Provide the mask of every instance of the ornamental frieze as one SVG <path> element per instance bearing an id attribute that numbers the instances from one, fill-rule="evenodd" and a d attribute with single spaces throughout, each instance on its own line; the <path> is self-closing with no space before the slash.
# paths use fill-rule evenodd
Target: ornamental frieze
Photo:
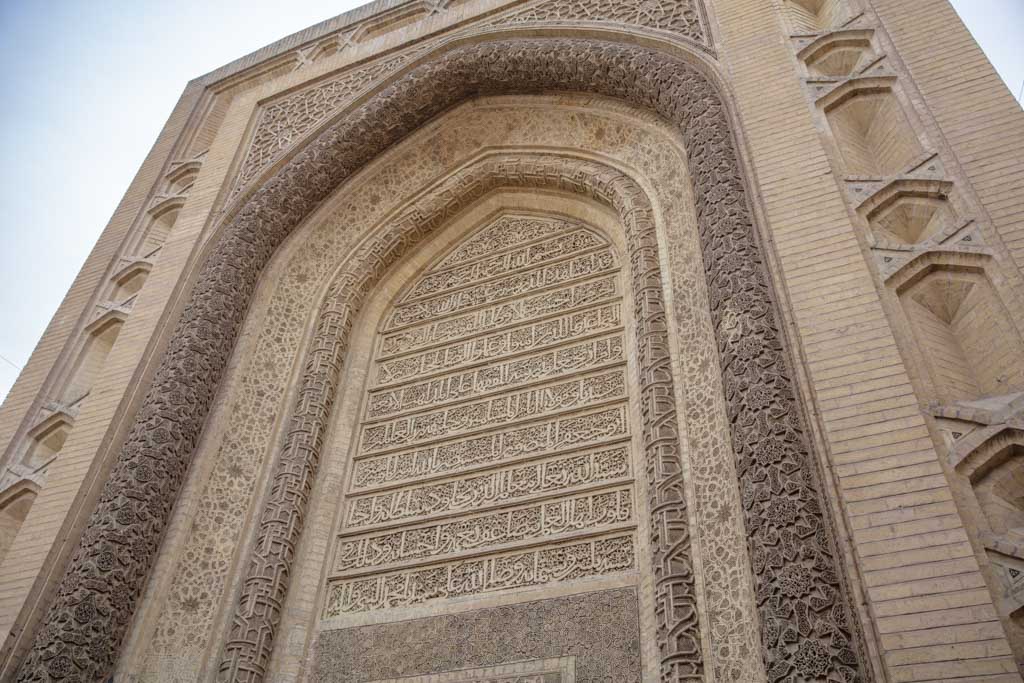
<path id="1" fill-rule="evenodd" d="M 405 487 L 399 490 L 350 497 L 345 524 L 350 528 L 416 518 L 423 519 L 436 515 L 478 510 L 500 503 L 511 502 L 532 496 L 585 486 L 610 483 L 628 477 L 631 471 L 628 449 L 624 445 L 582 453 L 573 452 L 518 466 L 511 466 L 440 483 L 426 483 Z"/>

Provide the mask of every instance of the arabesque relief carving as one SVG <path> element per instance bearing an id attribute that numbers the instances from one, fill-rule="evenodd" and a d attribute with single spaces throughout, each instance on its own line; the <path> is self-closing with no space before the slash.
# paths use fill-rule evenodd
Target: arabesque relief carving
<path id="1" fill-rule="evenodd" d="M 619 0 L 546 0 L 495 22 L 500 24 L 551 21 L 567 22 L 582 21 L 616 22 L 628 25 L 670 31 L 686 38 L 705 49 L 711 46 L 706 26 L 705 12 L 702 0 L 641 0 L 637 1 Z"/>
<path id="2" fill-rule="evenodd" d="M 553 678 L 551 674 L 543 676 L 543 683 L 595 682 L 640 683 L 640 629 L 636 588 L 599 591 L 478 610 L 328 631 L 323 636 L 323 656 L 318 659 L 309 678 L 318 683 L 511 683 L 520 683 L 514 672 L 558 671 L 569 675 Z M 496 679 L 471 674 L 484 668 L 499 667 L 504 676 Z M 389 643 L 406 643 L 401 657 L 395 657 Z M 464 633 L 492 633 L 494 638 L 464 639 Z M 439 648 L 437 643 L 461 642 L 463 647 Z M 560 618 L 571 613 L 574 619 Z"/>
<path id="3" fill-rule="evenodd" d="M 237 173 L 231 197 L 236 198 L 265 169 L 278 159 L 308 132 L 327 120 L 363 92 L 437 45 L 436 40 L 419 44 L 405 51 L 344 72 L 338 76 L 270 102 L 261 108 L 242 163 Z M 712 48 L 703 0 L 542 0 L 536 3 L 485 22 L 484 26 L 515 25 L 542 22 L 609 22 L 673 32 L 705 50 Z"/>
<path id="4" fill-rule="evenodd" d="M 276 100 L 261 108 L 243 161 L 237 173 L 231 197 L 237 196 L 264 170 L 307 133 L 353 99 L 358 94 L 410 61 L 421 50 L 412 50 L 347 71 L 338 77 Z"/>
<path id="5" fill-rule="evenodd" d="M 686 62 L 645 48 L 587 40 L 530 39 L 461 46 L 417 67 L 312 142 L 229 216 L 223 234 L 200 273 L 194 292 L 64 578 L 31 654 L 21 669 L 21 680 L 92 680 L 109 672 L 134 608 L 260 271 L 284 236 L 345 178 L 435 114 L 468 96 L 507 91 L 567 90 L 615 97 L 649 108 L 679 126 L 688 153 L 721 362 L 726 380 L 765 643 L 765 659 L 773 681 L 790 675 L 856 681 L 866 673 L 855 652 L 855 628 L 842 596 L 841 568 L 811 454 L 800 421 L 800 411 L 725 109 L 705 75 Z M 635 297 L 643 340 L 638 348 L 643 368 L 644 441 L 662 529 L 672 538 L 654 538 L 664 679 L 697 680 L 702 668 L 688 564 L 687 526 L 670 398 L 672 394 L 664 313 L 654 293 L 661 289 L 653 224 L 639 230 L 627 208 L 637 193 L 618 196 L 614 173 L 576 169 L 549 169 L 554 186 L 607 198 L 639 240 L 629 247 L 634 283 L 646 283 Z M 283 454 L 277 471 L 294 473 L 288 485 L 272 488 L 266 520 L 279 505 L 276 525 L 263 525 L 256 561 L 269 571 L 251 570 L 243 595 L 260 614 L 243 614 L 228 645 L 227 679 L 261 680 L 287 580 L 270 568 L 288 566 L 312 481 L 308 460 L 316 460 L 332 394 L 296 416 L 311 426 Z M 310 381 L 330 379 L 345 348 L 342 340 L 310 364 Z M 424 236 L 422 224 L 403 233 L 385 249 L 401 253 Z M 343 332 L 353 323 L 350 308 L 322 317 L 320 324 Z M 333 292 L 360 292 L 363 283 L 347 280 Z M 516 176 L 511 163 L 489 171 L 499 177 Z M 252 632 L 245 630 L 257 621 L 272 627 Z M 243 649 L 256 655 L 243 661 L 235 656 Z M 526 182 L 546 182 L 543 173 Z"/>

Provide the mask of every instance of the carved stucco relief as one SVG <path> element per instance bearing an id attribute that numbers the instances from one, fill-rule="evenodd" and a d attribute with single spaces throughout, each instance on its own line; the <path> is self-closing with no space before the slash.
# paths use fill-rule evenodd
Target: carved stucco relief
<path id="1" fill-rule="evenodd" d="M 306 135 L 311 130 L 337 112 L 358 95 L 424 51 L 423 45 L 404 52 L 349 70 L 337 77 L 272 101 L 261 106 L 257 115 L 254 130 L 248 141 L 243 161 L 236 175 L 231 197 L 237 196 L 266 168 Z"/>
<path id="2" fill-rule="evenodd" d="M 388 221 L 386 227 L 361 246 L 333 280 L 318 317 L 318 330 L 303 366 L 307 368 L 266 507 L 221 664 L 219 681 L 263 681 L 294 569 L 294 552 L 304 527 L 312 485 L 318 473 L 325 435 L 356 314 L 385 272 L 452 216 L 489 192 L 501 188 L 545 189 L 579 193 L 614 208 L 625 226 L 638 358 L 644 461 L 648 483 L 656 626 L 662 679 L 701 681 L 704 669 L 690 543 L 664 298 L 653 212 L 646 194 L 625 176 L 597 164 L 523 155 L 499 158 L 468 167 Z M 549 583 L 559 577 L 570 579 L 623 571 L 635 567 L 631 540 L 621 536 L 559 545 L 492 558 L 337 582 L 329 587 L 325 616 L 417 604 L 426 600 Z M 627 397 L 625 367 L 588 373 L 541 388 L 509 392 L 492 399 L 440 408 L 363 425 L 357 442 L 359 455 L 412 447 L 441 438 L 447 440 L 473 430 L 507 424 L 510 420 L 543 416 L 554 410 L 572 410 Z M 476 317 L 488 320 L 507 300 L 506 324 L 594 302 L 574 298 L 572 281 L 585 276 L 609 285 L 597 289 L 599 303 L 615 291 L 607 273 L 617 262 L 605 248 L 588 257 L 577 256 L 559 265 L 542 263 L 530 271 L 428 297 L 400 301 L 385 319 L 383 333 L 439 321 L 438 316 L 458 315 L 471 306 L 483 305 Z M 442 264 L 474 258 L 476 238 L 465 249 L 448 256 Z M 538 282 L 557 287 L 553 291 L 536 293 Z M 507 226 L 500 226 L 505 240 L 516 233 Z M 493 325 L 487 323 L 476 332 L 486 333 Z"/>
<path id="3" fill-rule="evenodd" d="M 612 22 L 627 25 L 668 31 L 676 34 L 703 48 L 709 48 L 711 44 L 703 0 L 545 0 L 489 23 L 497 25 L 539 22 Z"/>
<path id="4" fill-rule="evenodd" d="M 342 180 L 438 111 L 474 93 L 552 89 L 595 92 L 650 107 L 681 128 L 689 157 L 714 320 L 735 430 L 733 434 L 764 628 L 765 661 L 776 679 L 794 670 L 841 680 L 858 678 L 849 617 L 842 598 L 839 564 L 799 415 L 791 379 L 725 113 L 714 89 L 699 72 L 682 61 L 644 49 L 594 41 L 522 40 L 461 47 L 419 67 L 325 133 L 254 194 L 231 220 L 206 266 L 125 447 L 66 574 L 50 614 L 21 673 L 22 680 L 90 678 L 109 670 L 134 608 L 216 387 L 263 265 L 286 234 Z"/>
<path id="5" fill-rule="evenodd" d="M 400 485 L 354 499 L 351 494 L 367 490 L 350 480 L 345 496 L 346 513 L 328 570 L 333 574 L 325 616 L 406 605 L 426 600 L 609 573 L 635 567 L 632 535 L 583 543 L 561 543 L 595 533 L 628 530 L 634 522 L 631 441 L 620 438 L 616 449 L 578 453 L 574 437 L 594 441 L 609 431 L 578 407 L 595 401 L 623 409 L 634 390 L 621 374 L 627 360 L 623 327 L 595 339 L 589 326 L 574 327 L 566 339 L 547 332 L 561 327 L 549 317 L 568 310 L 597 311 L 609 301 L 580 299 L 575 293 L 581 285 L 603 281 L 622 270 L 613 248 L 597 230 L 579 221 L 540 215 L 504 213 L 490 216 L 447 255 L 436 257 L 430 270 L 418 276 L 384 317 L 379 335 L 390 343 L 375 344 L 363 415 L 353 469 L 366 471 L 363 461 L 381 462 L 374 434 L 389 433 L 393 477 Z M 472 366 L 455 372 L 413 359 L 418 368 L 399 379 L 378 370 L 405 359 L 394 355 L 394 339 L 413 349 L 423 327 L 448 331 L 455 339 L 428 352 Z M 559 467 L 544 467 L 545 478 L 527 483 L 538 467 L 506 468 L 507 461 L 523 462 L 523 452 L 533 448 L 535 456 L 557 454 L 555 463 L 582 462 L 586 467 L 567 480 Z M 529 325 L 483 359 L 460 352 L 483 348 L 483 341 L 525 316 Z M 620 462 L 619 478 L 598 489 L 573 490 L 572 479 L 590 479 Z M 447 465 L 445 474 L 459 479 L 417 487 L 417 474 L 439 462 Z M 552 544 L 540 552 L 506 552 L 501 558 L 482 557 L 544 538 Z M 528 502 L 495 508 L 499 490 L 533 494 Z M 443 561 L 455 555 L 454 564 L 400 572 L 411 561 Z M 552 417 L 565 425 L 552 435 L 546 424 Z M 450 436 L 452 424 L 477 436 Z M 609 287 L 612 302 L 621 305 L 622 293 Z M 416 446 L 422 431 L 434 445 Z M 555 441 L 555 448 L 535 449 L 543 441 Z M 621 451 L 626 458 L 612 461 L 607 454 Z M 470 482 L 498 483 L 497 491 Z M 413 220 L 428 225 L 428 217 L 418 213 Z M 437 456 L 438 450 L 452 453 L 452 459 Z M 530 435 L 516 443 L 517 431 Z M 439 512 L 449 515 L 432 522 Z"/>
<path id="6" fill-rule="evenodd" d="M 322 634 L 319 653 L 309 680 L 319 683 L 552 683 L 640 683 L 641 626 L 637 618 L 638 601 L 635 589 L 613 589 L 398 622 L 341 629 Z M 571 680 L 550 674 L 540 680 L 520 679 L 514 674 L 516 670 L 571 673 Z M 495 678 L 473 676 L 473 669 L 493 670 L 493 666 L 506 675 Z M 391 656 L 395 642 L 406 643 L 402 657 Z M 465 633 L 491 633 L 494 637 L 465 640 Z M 437 643 L 462 643 L 461 647 L 437 647 Z M 564 614 L 572 614 L 574 619 L 565 619 Z"/>
<path id="7" fill-rule="evenodd" d="M 256 428 L 267 438 L 270 424 L 256 417 L 273 414 L 284 391 L 286 369 L 281 369 L 281 359 L 295 356 L 299 334 L 291 321 L 306 318 L 310 297 L 339 254 L 347 253 L 345 229 L 384 215 L 413 188 L 450 173 L 449 167 L 483 147 L 503 144 L 574 146 L 617 156 L 640 169 L 658 191 L 658 199 L 672 228 L 673 273 L 683 284 L 676 298 L 693 300 L 676 309 L 681 331 L 693 338 L 681 357 L 688 378 L 684 383 L 697 405 L 690 409 L 704 425 L 692 435 L 691 448 L 707 455 L 691 464 L 708 496 L 701 494 L 695 514 L 708 531 L 702 546 L 708 567 L 717 567 L 705 577 L 707 601 L 712 608 L 707 621 L 717 640 L 713 653 L 715 668 L 727 676 L 756 678 L 749 666 L 758 659 L 746 593 L 748 562 L 742 546 L 741 520 L 725 516 L 725 510 L 739 511 L 738 498 L 721 407 L 713 348 L 699 329 L 709 330 L 703 280 L 695 231 L 678 223 L 692 211 L 677 141 L 638 123 L 636 110 L 616 115 L 616 105 L 598 100 L 581 109 L 550 109 L 519 102 L 497 108 L 461 110 L 414 147 L 375 171 L 350 195 L 339 197 L 336 217 L 326 220 L 286 267 L 243 387 L 261 387 L 259 392 L 247 390 L 221 447 L 221 462 L 211 480 L 182 563 L 156 633 L 149 668 L 155 672 L 177 652 L 197 650 L 208 638 L 212 614 L 224 604 L 208 598 L 222 590 L 233 544 L 219 543 L 219 537 L 239 533 L 241 515 L 225 515 L 218 500 L 220 491 L 245 489 L 256 475 L 252 450 L 237 445 L 248 442 Z M 625 416 L 616 408 L 588 412 L 592 422 L 550 420 L 541 424 L 578 444 L 597 427 L 624 435 Z M 391 353 L 416 351 L 419 345 L 452 340 L 427 325 L 407 328 L 400 337 L 385 333 L 382 345 Z M 395 457 L 386 455 L 361 461 L 354 476 L 364 487 L 394 481 Z M 589 313 L 570 314 L 552 321 L 556 325 L 587 325 L 599 330 L 621 325 L 622 315 L 613 304 Z M 453 465 L 453 452 L 440 452 L 423 465 L 431 475 Z M 510 446 L 496 441 L 492 447 L 496 457 Z M 485 340 L 492 346 L 506 337 L 495 335 Z M 532 431 L 529 442 L 543 448 Z M 267 368 L 276 368 L 276 377 L 267 377 Z M 521 340 L 524 327 L 512 329 Z"/>
<path id="8" fill-rule="evenodd" d="M 243 192 L 262 171 L 275 161 L 282 158 L 307 133 L 340 111 L 342 107 L 401 67 L 438 45 L 438 38 L 414 45 L 403 51 L 342 72 L 308 87 L 262 104 L 256 116 L 253 132 L 246 142 L 241 164 L 234 179 L 232 198 Z M 545 23 L 597 22 L 656 29 L 673 33 L 704 49 L 710 48 L 711 44 L 703 0 L 543 0 L 480 22 L 473 28 Z"/>

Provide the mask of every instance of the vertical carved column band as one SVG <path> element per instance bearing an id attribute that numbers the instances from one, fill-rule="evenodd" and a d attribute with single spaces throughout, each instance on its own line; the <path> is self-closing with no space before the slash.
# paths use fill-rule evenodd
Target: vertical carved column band
<path id="1" fill-rule="evenodd" d="M 320 438 L 326 427 L 340 374 L 341 351 L 349 345 L 350 323 L 373 286 L 395 262 L 444 221 L 492 190 L 503 188 L 551 189 L 583 194 L 616 209 L 625 224 L 631 267 L 639 358 L 644 443 L 652 510 L 651 520 L 658 632 L 665 681 L 702 681 L 703 666 L 690 547 L 665 309 L 654 222 L 650 203 L 639 186 L 621 173 L 593 162 L 536 155 L 518 155 L 487 159 L 459 172 L 408 209 L 381 234 L 363 245 L 333 282 L 319 316 L 320 323 L 305 365 L 306 371 L 282 456 L 276 467 L 270 501 L 264 509 L 256 542 L 219 671 L 219 681 L 253 683 L 264 680 L 291 572 L 292 553 L 305 515 L 310 483 L 315 476 L 320 456 Z M 348 324 L 337 324 L 341 311 Z"/>
<path id="2" fill-rule="evenodd" d="M 701 71 L 681 59 L 638 46 L 583 39 L 521 39 L 456 46 L 411 70 L 314 139 L 229 214 L 135 421 L 19 675 L 21 681 L 94 681 L 110 673 L 140 596 L 217 387 L 260 274 L 275 248 L 331 191 L 383 151 L 453 104 L 481 94 L 563 91 L 586 92 L 622 99 L 655 112 L 681 128 L 693 178 L 700 234 L 733 431 L 768 669 L 772 680 L 793 676 L 841 681 L 859 680 L 867 671 L 856 651 L 856 627 L 845 604 L 839 559 L 810 449 L 801 425 L 799 405 L 726 111 L 717 90 Z M 288 482 L 291 497 L 300 498 L 308 482 Z M 685 680 L 690 674 L 680 671 L 665 680 Z M 575 191 L 588 192 L 581 177 Z M 293 549 L 283 545 L 277 552 L 287 556 Z M 298 520 L 281 520 L 281 530 Z M 655 392 L 662 401 L 665 384 Z M 666 624 L 679 615 L 664 615 Z"/>

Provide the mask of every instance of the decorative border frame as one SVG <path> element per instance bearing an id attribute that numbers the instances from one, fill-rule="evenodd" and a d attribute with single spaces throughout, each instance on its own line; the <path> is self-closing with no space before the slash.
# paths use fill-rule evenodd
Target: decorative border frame
<path id="1" fill-rule="evenodd" d="M 412 68 L 310 142 L 226 217 L 221 237 L 210 254 L 139 412 L 19 675 L 21 681 L 102 679 L 110 672 L 153 563 L 196 444 L 263 267 L 286 236 L 341 183 L 390 146 L 451 105 L 477 95 L 555 91 L 587 92 L 622 99 L 658 114 L 679 127 L 689 156 L 702 247 L 737 461 L 763 633 L 764 658 L 772 681 L 797 671 L 807 676 L 859 681 L 868 676 L 854 619 L 843 594 L 842 566 L 807 436 L 776 306 L 746 192 L 730 122 L 717 87 L 694 65 L 652 49 L 591 39 L 496 39 L 455 47 Z M 301 470 L 287 481 L 302 500 Z M 674 674 L 676 680 L 701 680 L 701 671 Z M 577 191 L 588 192 L 583 178 L 576 178 Z M 274 551 L 290 557 L 295 548 L 282 547 Z"/>
<path id="2" fill-rule="evenodd" d="M 613 208 L 625 225 L 635 312 L 643 438 L 651 514 L 653 568 L 659 646 L 662 656 L 662 671 L 668 680 L 700 680 L 703 667 L 694 580 L 667 323 L 653 209 L 644 191 L 627 176 L 599 163 L 537 155 L 510 155 L 487 159 L 462 170 L 393 220 L 387 230 L 362 245 L 332 281 L 319 313 L 317 330 L 303 364 L 305 371 L 282 453 L 275 465 L 270 492 L 263 509 L 257 537 L 219 671 L 220 681 L 261 681 L 265 677 L 289 584 L 294 556 L 304 525 L 307 503 L 311 495 L 353 325 L 364 302 L 386 271 L 449 219 L 486 194 L 499 189 L 541 188 L 582 195 Z"/>

